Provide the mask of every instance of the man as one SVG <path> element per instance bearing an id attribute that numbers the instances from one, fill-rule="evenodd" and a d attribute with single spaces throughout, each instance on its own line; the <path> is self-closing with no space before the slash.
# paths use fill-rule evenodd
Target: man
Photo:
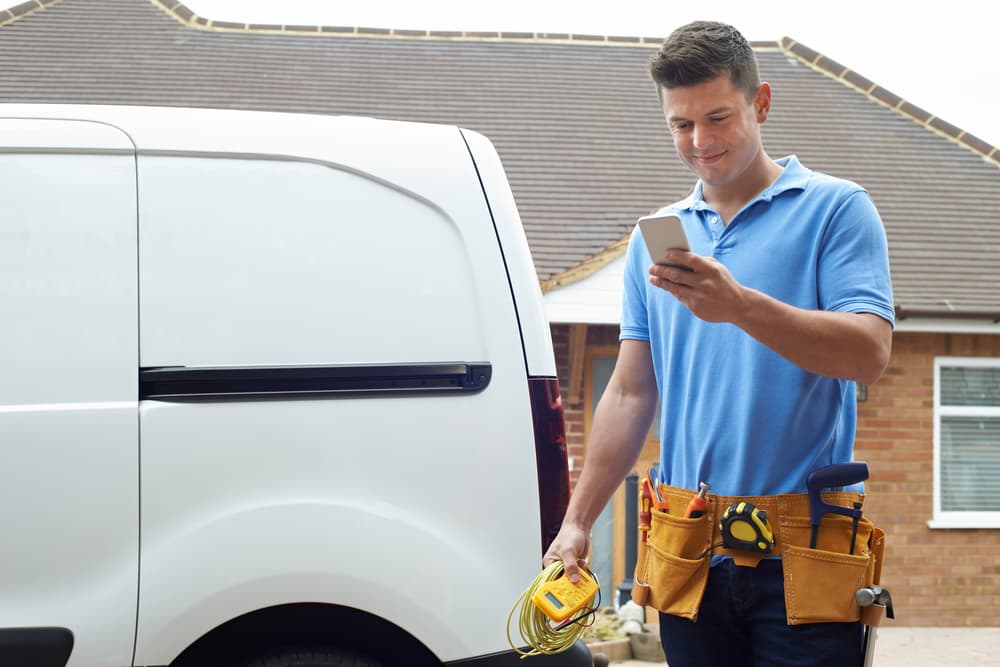
<path id="1" fill-rule="evenodd" d="M 808 170 L 793 156 L 773 161 L 762 148 L 761 128 L 771 110 L 771 87 L 760 80 L 753 50 L 738 31 L 725 24 L 698 21 L 673 31 L 649 65 L 678 156 L 699 179 L 690 197 L 660 211 L 681 217 L 692 251 L 671 250 L 666 259 L 685 268 L 653 264 L 638 230 L 632 236 L 627 255 L 620 351 L 614 372 L 595 413 L 587 457 L 561 530 L 542 562 L 562 560 L 572 581 L 589 549 L 589 534 L 596 517 L 634 465 L 661 399 L 661 481 L 670 488 L 695 491 L 703 480 L 720 496 L 773 498 L 779 494 L 804 494 L 807 474 L 823 466 L 852 460 L 856 413 L 854 382 L 874 383 L 889 363 L 893 311 L 884 228 L 868 194 L 855 184 Z M 810 592 L 786 590 L 783 573 L 790 574 L 791 559 L 772 553 L 750 567 L 738 564 L 715 543 L 704 553 L 680 554 L 692 564 L 705 563 L 704 592 L 696 591 L 697 608 L 686 614 L 660 613 L 661 636 L 670 667 L 805 665 L 844 667 L 860 663 L 861 631 L 857 621 L 800 623 L 796 613 Z M 647 566 L 665 583 L 682 576 L 663 557 Z M 683 507 L 671 502 L 668 518 L 655 520 L 649 543 L 667 519 L 683 528 Z M 866 567 L 852 536 L 848 566 Z M 775 532 L 794 545 L 797 538 L 775 525 Z M 718 516 L 702 518 L 710 535 Z M 824 572 L 817 577 L 836 580 L 844 575 Z M 786 594 L 795 602 L 795 610 L 786 607 Z"/>

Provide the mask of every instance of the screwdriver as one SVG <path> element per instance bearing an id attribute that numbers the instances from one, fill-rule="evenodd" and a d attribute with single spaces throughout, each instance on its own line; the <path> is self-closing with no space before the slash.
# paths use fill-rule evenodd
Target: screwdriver
<path id="1" fill-rule="evenodd" d="M 697 518 L 702 516 L 707 505 L 707 500 L 705 496 L 711 487 L 706 482 L 699 482 L 699 492 L 690 501 L 685 512 L 685 518 Z"/>
<path id="2" fill-rule="evenodd" d="M 641 533 L 641 541 L 644 543 L 648 541 L 648 533 L 651 528 L 651 517 L 652 495 L 651 488 L 648 480 L 644 480 L 642 486 L 640 497 L 639 526 Z"/>

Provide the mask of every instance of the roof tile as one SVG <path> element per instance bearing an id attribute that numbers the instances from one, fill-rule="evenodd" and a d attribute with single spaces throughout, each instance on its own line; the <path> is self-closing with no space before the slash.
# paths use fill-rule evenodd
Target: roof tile
<path id="1" fill-rule="evenodd" d="M 958 127 L 937 117 L 935 117 L 930 120 L 928 124 L 935 129 L 942 132 L 950 137 L 957 138 L 962 132 Z"/>
<path id="2" fill-rule="evenodd" d="M 870 91 L 870 93 L 873 98 L 880 101 L 893 108 L 897 108 L 904 100 L 900 97 L 892 93 L 884 88 L 877 86 Z"/>
<path id="3" fill-rule="evenodd" d="M 170 11 L 180 19 L 185 22 L 190 21 L 196 14 L 183 4 L 178 3 L 170 8 Z"/>
<path id="4" fill-rule="evenodd" d="M 933 117 L 930 113 L 911 103 L 904 101 L 897 105 L 899 109 L 906 114 L 924 123 L 928 122 Z"/>
<path id="5" fill-rule="evenodd" d="M 835 61 L 825 56 L 820 56 L 813 61 L 816 66 L 832 74 L 837 77 L 843 76 L 848 69 L 836 61 Z"/>
<path id="6" fill-rule="evenodd" d="M 247 24 L 227 21 L 212 21 L 212 28 L 231 29 L 237 29 L 242 30 L 247 28 Z"/>
<path id="7" fill-rule="evenodd" d="M 281 24 L 248 24 L 247 28 L 249 31 L 253 31 L 272 32 L 281 31 L 283 27 Z"/>
<path id="8" fill-rule="evenodd" d="M 33 0 L 29 0 L 9 8 L 8 10 L 11 15 L 15 17 L 23 16 L 40 8 L 42 6 Z"/>
<path id="9" fill-rule="evenodd" d="M 850 84 L 865 92 L 872 90 L 875 86 L 874 82 L 859 74 L 850 70 L 843 73 L 843 79 Z"/>

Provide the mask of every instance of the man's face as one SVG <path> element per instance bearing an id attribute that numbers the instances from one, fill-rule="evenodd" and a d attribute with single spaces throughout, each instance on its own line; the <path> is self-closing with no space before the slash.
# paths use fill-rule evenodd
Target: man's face
<path id="1" fill-rule="evenodd" d="M 754 167 L 762 163 L 758 158 L 763 155 L 759 125 L 766 119 L 770 102 L 770 87 L 765 83 L 759 86 L 752 100 L 747 100 L 745 92 L 735 87 L 727 75 L 722 75 L 699 84 L 671 89 L 662 88 L 662 107 L 678 154 L 683 162 L 710 187 L 723 187 L 737 183 L 743 176 L 753 178 Z"/>

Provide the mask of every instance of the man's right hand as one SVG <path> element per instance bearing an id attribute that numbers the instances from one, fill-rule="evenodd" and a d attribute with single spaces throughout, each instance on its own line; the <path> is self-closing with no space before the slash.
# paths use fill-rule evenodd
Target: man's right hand
<path id="1" fill-rule="evenodd" d="M 543 567 L 547 567 L 555 561 L 562 561 L 566 575 L 572 583 L 580 582 L 580 563 L 584 562 L 589 552 L 590 546 L 590 531 L 581 526 L 571 524 L 564 522 L 558 534 L 543 557 Z"/>

